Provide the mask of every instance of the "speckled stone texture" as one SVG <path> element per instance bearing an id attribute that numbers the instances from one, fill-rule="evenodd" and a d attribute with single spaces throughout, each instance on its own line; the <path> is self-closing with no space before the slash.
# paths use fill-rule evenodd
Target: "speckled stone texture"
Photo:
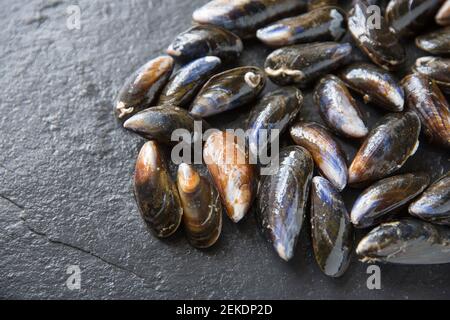
<path id="1" fill-rule="evenodd" d="M 0 298 L 51 299 L 131 298 L 138 299 L 223 299 L 296 299 L 367 298 L 371 299 L 450 298 L 450 265 L 413 267 L 381 265 L 382 290 L 367 290 L 366 266 L 355 259 L 348 273 L 341 279 L 329 279 L 321 273 L 314 260 L 306 225 L 302 233 L 294 260 L 289 263 L 284 263 L 264 240 L 257 228 L 253 213 L 238 226 L 225 219 L 222 237 L 214 248 L 202 252 L 189 246 L 181 230 L 172 239 L 160 241 L 147 231 L 139 216 L 132 194 L 132 175 L 136 156 L 143 140 L 123 130 L 113 117 L 111 102 L 127 75 L 149 59 L 163 52 L 175 35 L 190 26 L 190 12 L 206 1 L 197 0 L 69 1 L 23 1 L 4 0 L 0 14 L 0 115 Z M 448 165 L 448 157 L 440 149 L 425 145 L 426 152 L 411 159 L 404 170 L 426 168 L 438 176 Z M 263 66 L 265 56 L 271 51 L 254 42 L 246 42 L 247 51 L 238 63 Z M 81 30 L 70 30 L 66 27 L 67 7 L 77 3 L 81 9 Z M 79 265 L 81 272 L 81 290 L 68 290 L 66 268 L 71 265 Z M 309 94 L 300 117 L 304 119 L 319 119 Z M 371 125 L 382 113 L 373 107 L 363 107 Z M 229 114 L 217 117 L 216 122 L 243 119 L 244 115 Z M 349 160 L 355 154 L 357 143 L 345 145 Z M 357 194 L 346 195 L 349 207 Z M 419 53 L 414 50 L 410 54 L 411 62 Z M 267 91 L 275 87 L 269 84 Z"/>

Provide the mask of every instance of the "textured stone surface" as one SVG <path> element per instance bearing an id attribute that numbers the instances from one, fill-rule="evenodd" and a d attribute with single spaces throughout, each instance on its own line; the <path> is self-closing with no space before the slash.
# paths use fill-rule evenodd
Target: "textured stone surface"
<path id="1" fill-rule="evenodd" d="M 366 286 L 366 266 L 355 260 L 347 274 L 337 281 L 323 276 L 314 262 L 306 225 L 299 242 L 295 259 L 288 264 L 280 260 L 258 232 L 253 214 L 237 226 L 225 219 L 223 234 L 218 244 L 210 250 L 200 251 L 188 246 L 181 231 L 167 241 L 157 240 L 147 232 L 138 214 L 132 194 L 132 175 L 136 154 L 144 141 L 121 129 L 112 116 L 111 102 L 127 75 L 150 58 L 160 54 L 175 35 L 190 26 L 190 13 L 205 0 L 78 1 L 81 11 L 81 30 L 69 30 L 66 26 L 66 9 L 73 2 L 33 0 L 26 3 L 4 0 L 0 15 L 0 86 L 2 90 L 0 104 L 0 298 L 126 298 L 149 299 L 186 298 L 281 298 L 285 299 L 312 298 L 383 298 L 392 299 L 415 298 L 450 298 L 450 265 L 414 267 L 406 266 L 382 266 L 382 291 L 369 291 Z M 407 169 L 430 168 L 437 177 L 448 165 L 448 157 L 439 150 L 425 145 L 418 156 L 409 161 Z M 261 66 L 270 50 L 251 42 L 239 64 L 255 64 Z M 68 265 L 79 265 L 81 269 L 81 290 L 70 291 L 66 286 Z M 309 94 L 301 118 L 318 119 Z M 382 113 L 370 107 L 363 107 L 370 112 L 370 124 Z M 239 119 L 234 114 L 217 117 L 216 122 Z M 356 143 L 346 147 L 350 160 L 357 147 Z M 348 194 L 349 207 L 356 194 Z M 412 59 L 418 54 L 410 53 Z"/>

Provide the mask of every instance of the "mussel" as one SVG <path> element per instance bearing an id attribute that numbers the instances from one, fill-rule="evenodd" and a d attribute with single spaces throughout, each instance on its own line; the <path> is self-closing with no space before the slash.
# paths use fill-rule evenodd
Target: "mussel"
<path id="1" fill-rule="evenodd" d="M 158 145 L 155 141 L 148 141 L 142 147 L 137 159 L 134 178 L 134 192 L 137 204 L 142 217 L 146 224 L 153 232 L 157 236 L 162 238 L 170 236 L 176 231 L 180 224 L 183 212 L 178 192 L 176 185 L 171 178 L 161 154 Z"/>
<path id="2" fill-rule="evenodd" d="M 408 264 L 421 265 L 450 263 L 450 228 L 436 225 L 412 219 L 405 219 L 400 221 L 383 224 L 370 232 L 366 237 L 362 239 L 357 248 L 357 254 L 362 257 L 363 261 L 368 263 L 381 262 L 399 264 Z"/>
<path id="3" fill-rule="evenodd" d="M 340 79 L 333 75 L 328 75 L 320 80 L 315 89 L 314 94 L 314 100 L 317 107 L 322 118 L 331 129 L 342 136 L 352 138 L 364 138 L 368 133 L 368 129 L 365 124 L 361 113 L 358 106 L 345 85 Z"/>
<path id="4" fill-rule="evenodd" d="M 174 60 L 168 56 L 161 56 L 148 62 L 137 70 L 126 80 L 117 97 L 114 106 L 114 110 L 117 118 L 121 120 L 125 120 L 138 112 L 151 106 L 158 97 L 165 84 L 166 84 L 173 70 Z"/>
<path id="5" fill-rule="evenodd" d="M 412 36 L 421 31 L 432 21 L 444 0 L 391 0 L 387 6 L 385 15 L 391 29 L 399 36 L 404 37 Z"/>
<path id="6" fill-rule="evenodd" d="M 425 134 L 431 142 L 450 148 L 450 107 L 446 99 L 437 85 L 434 81 L 427 77 L 419 74 L 411 74 L 405 78 L 402 82 L 405 91 L 407 104 L 409 108 L 417 113 L 422 123 Z"/>
<path id="7" fill-rule="evenodd" d="M 175 130 L 180 129 L 184 129 L 194 134 L 194 123 L 196 120 L 184 109 L 168 105 L 163 106 L 151 107 L 136 114 L 124 123 L 124 128 L 125 128 L 149 140 L 155 140 L 161 143 L 168 144 L 173 144 L 172 135 Z M 204 122 L 203 122 L 202 128 L 205 129 L 209 126 Z"/>
<path id="8" fill-rule="evenodd" d="M 343 275 L 347 269 L 350 263 L 353 249 L 354 233 L 344 201 L 339 193 L 328 180 L 321 177 L 315 177 L 312 182 L 311 193 L 311 214 L 312 240 L 315 257 L 318 264 L 322 271 L 327 275 L 333 277 L 339 277 Z"/>
<path id="9" fill-rule="evenodd" d="M 203 157 L 213 180 L 221 197 L 224 206 L 230 219 L 237 224 L 246 214 L 250 208 L 256 194 L 257 180 L 254 165 L 250 164 L 245 148 L 245 136 L 241 139 L 233 133 L 227 132 L 216 131 L 209 136 L 204 146 Z"/>
<path id="10" fill-rule="evenodd" d="M 346 13 L 341 9 L 337 7 L 326 7 L 317 9 L 299 16 L 287 18 L 274 23 L 257 31 L 257 38 L 267 45 L 276 47 L 289 45 L 299 43 L 306 43 L 320 41 L 339 41 L 345 35 Z"/>
<path id="11" fill-rule="evenodd" d="M 430 53 L 434 55 L 450 55 L 450 26 L 449 26 L 429 33 L 427 33 L 416 38 L 416 45 L 421 49 Z"/>
<path id="12" fill-rule="evenodd" d="M 232 69 L 216 75 L 209 80 L 200 91 L 191 106 L 190 113 L 196 117 L 207 117 L 242 106 L 256 99 L 265 86 L 266 82 L 266 78 L 264 72 L 260 69 L 256 67 L 241 67 Z"/>
<path id="13" fill-rule="evenodd" d="M 199 90 L 219 68 L 221 64 L 221 59 L 213 56 L 205 56 L 207 57 L 200 58 L 183 67 L 171 78 L 162 92 L 159 99 L 158 105 L 168 104 L 180 107 L 184 107 L 190 103 L 198 92 Z"/>
<path id="14" fill-rule="evenodd" d="M 342 191 L 346 187 L 348 178 L 348 171 L 345 156 L 340 145 L 323 126 L 317 123 L 300 123 L 293 126 L 290 130 L 291 136 L 295 143 L 307 149 L 311 154 L 317 167 L 318 167 L 322 175 L 330 181 L 338 191 Z"/>
<path id="15" fill-rule="evenodd" d="M 409 213 L 414 216 L 426 221 L 433 223 L 446 225 L 450 226 L 450 171 L 434 183 L 414 202 L 409 207 Z"/>
<path id="16" fill-rule="evenodd" d="M 380 107 L 393 112 L 401 112 L 404 108 L 404 93 L 401 87 L 390 73 L 369 63 L 356 63 L 345 68 L 340 74 L 341 79 L 353 90 L 362 95 L 365 103 L 373 103 Z"/>
<path id="17" fill-rule="evenodd" d="M 364 228 L 369 227 L 379 222 L 382 217 L 396 209 L 408 203 L 418 195 L 423 192 L 430 182 L 429 176 L 424 173 L 408 173 L 387 178 L 379 181 L 365 190 L 357 199 L 351 211 L 351 220 L 354 225 L 359 228 Z"/>
<path id="18" fill-rule="evenodd" d="M 443 92 L 450 95 L 450 59 L 444 59 L 444 58 L 428 56 L 417 59 L 415 64 L 414 71 L 421 74 L 427 76 L 435 81 Z"/>
<path id="19" fill-rule="evenodd" d="M 297 116 L 303 104 L 303 95 L 299 89 L 292 87 L 285 87 L 287 88 L 282 88 L 265 95 L 252 110 L 249 116 L 248 123 L 248 127 L 249 131 L 248 138 L 249 149 L 253 156 L 258 156 L 261 152 L 266 150 L 267 144 L 264 145 L 260 138 L 263 130 L 279 130 L 279 134 L 282 134 L 287 127 Z M 268 142 L 277 137 L 272 137 L 271 132 L 265 132 L 268 134 L 265 137 L 267 142 Z"/>
<path id="20" fill-rule="evenodd" d="M 281 150 L 279 154 L 279 170 L 273 175 L 269 175 L 264 177 L 259 189 L 258 202 L 257 219 L 264 233 L 268 239 L 273 245 L 277 253 L 283 260 L 288 261 L 293 257 L 296 244 L 303 222 L 308 199 L 311 180 L 313 175 L 314 165 L 311 156 L 307 150 L 301 147 L 295 146 L 290 146 Z"/>
<path id="21" fill-rule="evenodd" d="M 442 6 L 435 18 L 437 23 L 443 26 L 447 26 L 450 25 L 450 0 L 447 0 Z"/>
<path id="22" fill-rule="evenodd" d="M 192 166 L 183 163 L 178 167 L 177 180 L 177 184 L 183 211 L 183 221 L 184 227 L 188 240 L 194 247 L 201 248 L 206 248 L 210 247 L 216 242 L 220 235 L 222 226 L 222 207 L 218 193 L 208 180 L 200 175 Z"/>
<path id="23" fill-rule="evenodd" d="M 419 117 L 413 112 L 407 112 L 403 114 L 396 113 L 394 114 L 389 114 L 382 118 L 374 127 L 357 153 L 349 169 L 349 184 L 354 185 L 360 185 L 372 181 L 381 179 L 399 170 L 416 151 L 419 145 L 419 137 L 421 126 Z"/>
<path id="24" fill-rule="evenodd" d="M 321 42 L 323 43 L 316 43 L 297 45 L 281 48 L 271 53 L 267 58 L 265 64 L 265 72 L 274 83 L 284 86 L 294 84 L 304 88 L 313 81 L 350 61 L 351 57 L 352 47 L 349 43 Z"/>
<path id="25" fill-rule="evenodd" d="M 316 9 L 319 8 L 330 6 L 335 6 L 338 4 L 338 0 L 308 0 L 308 10 L 311 11 Z"/>
<path id="26" fill-rule="evenodd" d="M 348 20 L 348 27 L 350 32 L 358 45 L 368 56 L 372 61 L 381 67 L 388 70 L 394 70 L 404 63 L 406 56 L 405 48 L 400 44 L 396 35 L 389 30 L 388 24 L 383 17 L 379 17 L 379 26 L 376 22 L 377 19 L 372 19 L 373 12 L 370 9 L 371 6 L 365 0 L 358 0 L 355 4 L 353 8 L 349 13 Z"/>
<path id="27" fill-rule="evenodd" d="M 177 36 L 167 50 L 167 53 L 174 57 L 176 59 L 185 62 L 207 56 L 215 56 L 227 61 L 231 61 L 238 58 L 241 54 L 244 47 L 241 39 L 236 35 L 220 27 L 209 25 L 196 25 Z"/>
<path id="28" fill-rule="evenodd" d="M 272 22 L 285 17 L 294 15 L 299 13 L 306 8 L 306 0 L 213 0 L 193 12 L 193 19 L 196 23 L 217 25 L 229 30 L 244 38 L 251 38 L 255 36 L 256 30 Z"/>

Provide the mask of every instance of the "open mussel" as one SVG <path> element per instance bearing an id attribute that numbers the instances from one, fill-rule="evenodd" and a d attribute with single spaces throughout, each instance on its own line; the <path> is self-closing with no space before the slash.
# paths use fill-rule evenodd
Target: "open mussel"
<path id="1" fill-rule="evenodd" d="M 166 105 L 163 106 L 151 107 L 136 114 L 124 123 L 124 128 L 125 128 L 149 140 L 155 140 L 161 143 L 168 144 L 172 144 L 172 135 L 175 130 L 180 129 L 184 129 L 194 134 L 194 125 L 195 119 L 184 109 L 177 107 Z M 207 124 L 203 122 L 203 129 L 207 129 Z"/>
<path id="2" fill-rule="evenodd" d="M 436 225 L 412 219 L 405 219 L 400 221 L 383 224 L 370 232 L 366 237 L 362 239 L 357 248 L 357 254 L 362 257 L 362 260 L 369 263 L 378 262 L 419 265 L 450 263 L 450 228 Z"/>
<path id="3" fill-rule="evenodd" d="M 313 81 L 347 63 L 351 58 L 352 46 L 348 43 L 323 42 L 316 43 L 297 45 L 281 48 L 271 53 L 267 58 L 265 64 L 265 69 L 266 73 L 273 82 L 279 85 L 283 86 L 295 84 L 301 87 L 305 87 Z"/>
<path id="4" fill-rule="evenodd" d="M 156 236 L 163 238 L 171 235 L 176 231 L 180 224 L 183 212 L 178 192 L 176 185 L 171 178 L 156 142 L 152 141 L 148 141 L 141 149 L 137 159 L 134 178 L 134 191 L 137 204 L 142 217 L 148 227 L 154 232 Z"/>
<path id="5" fill-rule="evenodd" d="M 210 247 L 216 242 L 220 235 L 222 226 L 222 207 L 219 195 L 215 189 L 206 178 L 203 177 L 191 166 L 182 162 L 178 168 L 177 179 L 177 184 L 183 211 L 183 221 L 184 227 L 188 240 L 194 247 L 201 248 L 206 248 Z"/>
<path id="6" fill-rule="evenodd" d="M 320 80 L 315 89 L 314 94 L 314 100 L 317 107 L 322 118 L 329 127 L 335 132 L 345 137 L 352 138 L 364 138 L 368 133 L 368 129 L 365 124 L 358 106 L 345 85 L 340 79 L 333 75 L 328 75 Z"/>
<path id="7" fill-rule="evenodd" d="M 444 0 L 391 0 L 388 4 L 386 10 L 386 19 L 394 33 L 402 37 L 412 36 L 424 29 L 432 21 Z"/>
<path id="8" fill-rule="evenodd" d="M 214 76 L 205 84 L 196 97 L 190 108 L 190 113 L 196 117 L 208 117 L 226 111 L 231 110 L 246 104 L 256 99 L 265 86 L 266 82 L 266 78 L 264 72 L 260 69 L 256 67 L 241 67 L 229 70 Z"/>
<path id="9" fill-rule="evenodd" d="M 299 16 L 284 19 L 258 30 L 257 34 L 257 38 L 267 45 L 276 47 L 289 45 L 299 43 L 305 43 L 321 41 L 338 41 L 346 34 L 346 13 L 341 9 L 337 7 L 326 7 L 317 9 Z"/>
<path id="10" fill-rule="evenodd" d="M 308 10 L 311 11 L 320 8 L 330 6 L 335 6 L 338 4 L 338 0 L 308 0 Z"/>
<path id="11" fill-rule="evenodd" d="M 321 177 L 316 177 L 312 180 L 311 195 L 311 214 L 312 240 L 315 257 L 318 264 L 322 271 L 327 275 L 333 277 L 339 277 L 343 275 L 347 269 L 350 263 L 353 249 L 354 233 L 344 201 L 339 193 L 328 180 Z"/>
<path id="12" fill-rule="evenodd" d="M 447 26 L 450 25 L 450 0 L 447 0 L 442 6 L 435 18 L 437 23 L 443 26 Z"/>
<path id="13" fill-rule="evenodd" d="M 246 214 L 250 208 L 256 194 L 257 184 L 257 179 L 254 165 L 249 163 L 248 155 L 245 150 L 245 137 L 240 138 L 233 133 L 227 132 L 216 131 L 209 136 L 204 146 L 203 153 L 203 157 L 213 180 L 220 195 L 224 206 L 230 219 L 237 224 Z"/>
<path id="14" fill-rule="evenodd" d="M 401 87 L 390 73 L 380 68 L 368 63 L 355 63 L 345 68 L 340 74 L 341 79 L 345 82 L 348 87 L 362 95 L 365 103 L 373 103 L 378 106 L 387 110 L 395 112 L 401 112 L 404 108 L 404 93 Z"/>
<path id="15" fill-rule="evenodd" d="M 306 206 L 308 199 L 311 180 L 313 175 L 314 165 L 311 156 L 307 150 L 301 147 L 295 146 L 290 146 L 281 150 L 279 154 L 279 169 L 275 174 L 264 177 L 259 188 L 257 218 L 260 225 L 264 233 L 273 245 L 277 253 L 283 260 L 288 261 L 293 257 L 297 240 L 301 230 L 305 214 Z"/>
<path id="16" fill-rule="evenodd" d="M 272 22 L 285 17 L 294 15 L 299 13 L 306 8 L 306 0 L 279 0 L 275 1 L 271 0 L 213 0 L 193 12 L 193 18 L 194 22 L 205 24 L 217 25 L 229 30 L 244 38 L 251 38 L 255 36 L 256 30 Z"/>
<path id="17" fill-rule="evenodd" d="M 328 179 L 335 187 L 338 191 L 342 191 L 346 187 L 348 178 L 348 171 L 345 156 L 340 145 L 324 127 L 317 123 L 300 123 L 293 126 L 290 130 L 291 136 L 295 143 L 307 149 L 311 154 L 317 167 L 318 167 L 322 175 Z"/>
<path id="18" fill-rule="evenodd" d="M 282 88 L 265 95 L 252 110 L 249 116 L 248 123 L 248 127 L 249 131 L 248 138 L 249 149 L 253 156 L 258 156 L 261 152 L 266 150 L 267 146 L 261 139 L 262 130 L 267 130 L 265 138 L 268 143 L 277 137 L 272 137 L 270 130 L 279 130 L 279 134 L 282 134 L 287 127 L 297 116 L 303 104 L 303 95 L 299 89 L 292 87 L 285 87 L 287 88 Z"/>
<path id="19" fill-rule="evenodd" d="M 450 26 L 442 28 L 420 36 L 416 38 L 416 45 L 421 49 L 430 53 L 434 55 L 450 55 Z"/>
<path id="20" fill-rule="evenodd" d="M 176 59 L 185 62 L 207 56 L 215 56 L 227 61 L 231 61 L 238 58 L 241 54 L 243 50 L 243 44 L 240 38 L 234 34 L 222 28 L 210 25 L 197 25 L 178 35 L 167 50 L 167 53 L 174 57 Z"/>
<path id="21" fill-rule="evenodd" d="M 427 57 L 422 57 L 416 60 L 414 71 L 423 75 L 427 76 L 435 81 L 439 86 L 443 92 L 450 95 L 450 59 L 429 56 Z"/>
<path id="22" fill-rule="evenodd" d="M 426 221 L 438 224 L 441 224 L 450 226 L 450 172 L 448 172 L 434 183 L 414 202 L 409 207 L 409 213 L 414 216 Z"/>
<path id="23" fill-rule="evenodd" d="M 138 112 L 151 106 L 154 101 L 158 98 L 159 94 L 170 77 L 173 70 L 174 60 L 168 56 L 161 56 L 148 62 L 136 71 L 126 80 L 117 97 L 114 106 L 114 110 L 117 118 L 121 120 L 125 120 Z"/>
<path id="24" fill-rule="evenodd" d="M 388 23 L 381 16 L 379 20 L 379 25 L 376 24 L 372 18 L 373 13 L 370 9 L 370 5 L 364 0 L 358 0 L 355 4 L 353 8 L 349 13 L 348 20 L 348 26 L 349 30 L 356 42 L 363 52 L 365 52 L 372 61 L 381 67 L 388 70 L 395 70 L 406 60 L 406 53 L 404 48 L 400 43 L 396 35 L 389 30 Z"/>
<path id="25" fill-rule="evenodd" d="M 407 104 L 410 109 L 416 112 L 422 122 L 422 126 L 425 134 L 431 142 L 450 148 L 450 107 L 446 99 L 435 82 L 426 76 L 418 74 L 411 74 L 405 78 L 402 82 L 405 91 Z"/>
<path id="26" fill-rule="evenodd" d="M 162 105 L 167 104 L 180 107 L 184 107 L 190 103 L 201 88 L 209 79 L 214 74 L 217 72 L 221 64 L 221 59 L 213 56 L 207 56 L 198 59 L 181 68 L 168 82 L 161 94 L 157 105 Z"/>
<path id="27" fill-rule="evenodd" d="M 399 170 L 416 151 L 419 145 L 419 137 L 421 126 L 419 117 L 413 112 L 407 112 L 403 114 L 398 113 L 385 115 L 374 127 L 357 153 L 349 169 L 349 184 L 354 185 L 358 185 L 372 181 L 381 179 Z"/>
<path id="28" fill-rule="evenodd" d="M 408 203 L 418 195 L 423 192 L 430 182 L 429 175 L 422 173 L 408 173 L 387 178 L 379 181 L 368 188 L 359 196 L 354 205 L 351 212 L 351 220 L 354 225 L 359 228 L 364 228 L 369 227 L 379 222 L 382 217 L 396 209 L 397 209 Z"/>

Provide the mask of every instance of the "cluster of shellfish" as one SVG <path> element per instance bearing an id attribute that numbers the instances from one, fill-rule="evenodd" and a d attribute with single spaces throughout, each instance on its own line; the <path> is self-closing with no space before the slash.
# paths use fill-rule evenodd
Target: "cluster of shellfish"
<path id="1" fill-rule="evenodd" d="M 405 264 L 427 264 L 450 263 L 450 172 L 433 182 L 427 172 L 398 173 L 411 156 L 420 151 L 419 138 L 441 147 L 441 152 L 448 157 L 450 146 L 450 108 L 445 95 L 450 93 L 450 36 L 450 0 L 393 0 L 389 1 L 355 0 L 349 13 L 339 7 L 339 0 L 213 0 L 193 12 L 193 26 L 177 36 L 167 49 L 167 53 L 148 62 L 129 77 L 118 94 L 113 110 L 124 127 L 148 140 L 141 149 L 135 167 L 134 190 L 141 217 L 157 237 L 170 237 L 182 223 L 188 240 L 196 248 L 213 246 L 221 234 L 223 210 L 234 223 L 241 221 L 254 205 L 257 222 L 279 256 L 288 262 L 294 255 L 296 243 L 306 216 L 310 217 L 313 249 L 318 265 L 327 276 L 338 277 L 345 273 L 355 249 L 361 260 Z M 251 129 L 242 145 L 235 135 L 217 130 L 202 145 L 202 155 L 208 174 L 203 176 L 195 165 L 180 163 L 175 177 L 171 175 L 162 147 L 172 146 L 171 135 L 177 128 L 193 132 L 196 121 L 201 121 L 203 128 L 209 128 L 208 119 L 243 107 L 249 111 L 245 129 Z M 264 129 L 276 129 L 288 136 L 277 157 L 279 168 L 271 175 L 259 176 L 259 164 L 250 164 L 249 153 L 261 147 L 258 132 Z M 224 66 L 236 62 L 244 49 L 244 40 L 255 38 L 274 50 L 266 59 L 264 67 L 246 66 L 223 70 Z M 427 53 L 410 68 L 410 74 L 398 82 L 395 71 L 407 61 L 404 42 L 416 36 L 416 45 Z M 304 100 L 302 91 L 314 87 L 313 102 L 322 122 L 304 122 L 300 116 Z M 386 114 L 370 128 L 354 96 L 362 98 L 369 108 L 376 108 Z M 360 147 L 349 165 L 339 139 L 347 139 Z M 363 190 L 349 211 L 346 206 L 342 194 L 348 188 Z M 373 228 L 355 247 L 355 230 L 359 229 Z M 384 12 L 375 23 L 370 23 L 375 4 Z M 269 80 L 280 88 L 261 96 Z M 359 50 L 367 61 L 353 61 L 353 52 Z M 431 33 L 420 34 L 423 28 L 435 24 Z M 348 32 L 352 37 L 352 41 L 342 42 Z M 182 66 L 172 76 L 176 64 Z"/>

